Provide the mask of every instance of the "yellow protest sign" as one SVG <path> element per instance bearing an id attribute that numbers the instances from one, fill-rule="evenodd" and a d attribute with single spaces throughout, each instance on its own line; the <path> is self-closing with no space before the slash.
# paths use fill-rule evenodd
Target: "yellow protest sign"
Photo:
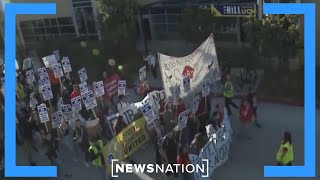
<path id="1" fill-rule="evenodd" d="M 121 161 L 132 155 L 134 153 L 143 145 L 147 142 L 149 141 L 149 136 L 146 129 L 146 122 L 143 116 L 131 123 L 117 135 L 110 141 L 104 146 L 103 151 L 104 159 L 105 157 L 106 167 L 107 173 L 110 174 L 111 172 L 111 161 L 112 159 L 116 159 L 119 161 Z"/>

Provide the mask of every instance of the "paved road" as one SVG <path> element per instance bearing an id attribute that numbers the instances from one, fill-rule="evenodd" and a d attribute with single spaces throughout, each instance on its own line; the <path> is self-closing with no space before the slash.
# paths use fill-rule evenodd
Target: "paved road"
<path id="1" fill-rule="evenodd" d="M 304 152 L 303 148 L 304 140 L 303 136 L 304 132 L 303 123 L 303 108 L 283 105 L 262 103 L 259 111 L 260 119 L 263 123 L 263 129 L 253 128 L 252 131 L 254 138 L 252 142 L 241 141 L 235 138 L 234 138 L 228 162 L 223 166 L 218 168 L 214 173 L 212 179 L 219 180 L 252 179 L 259 180 L 263 180 L 263 165 L 275 165 L 275 155 L 281 141 L 282 134 L 284 130 L 289 130 L 292 132 L 295 151 L 295 165 L 303 165 L 303 156 Z M 76 163 L 70 160 L 74 153 L 69 151 L 65 150 L 63 160 L 67 168 L 73 175 L 73 177 L 67 179 L 74 180 L 79 180 L 98 179 L 98 172 L 93 168 L 86 168 L 84 164 L 80 162 Z M 146 144 L 142 149 L 135 154 L 132 159 L 138 163 L 150 163 L 155 162 L 154 150 L 150 144 Z M 162 180 L 166 178 L 163 174 L 128 174 L 124 175 L 120 174 L 119 180 L 132 179 L 139 179 L 150 180 L 148 179 Z M 22 148 L 18 146 L 17 153 L 18 165 L 26 165 L 26 160 Z M 48 161 L 41 151 L 40 154 L 33 153 L 39 165 L 48 165 Z M 239 122 L 234 114 L 231 118 L 231 123 L 235 132 L 237 132 Z M 320 128 L 318 123 L 317 128 L 317 132 L 320 132 Z M 318 116 L 316 121 L 320 121 L 320 116 Z M 317 161 L 320 162 L 319 155 Z M 320 171 L 318 167 L 318 175 Z M 216 101 L 221 101 L 221 98 Z M 306 178 L 300 178 L 301 180 Z M 317 147 L 319 148 L 319 143 Z"/>

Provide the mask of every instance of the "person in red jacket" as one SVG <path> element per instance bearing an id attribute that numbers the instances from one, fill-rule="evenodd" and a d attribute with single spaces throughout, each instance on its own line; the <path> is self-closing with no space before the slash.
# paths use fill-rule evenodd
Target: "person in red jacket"
<path id="1" fill-rule="evenodd" d="M 250 128 L 252 124 L 253 116 L 253 111 L 248 100 L 244 99 L 242 103 L 240 109 L 240 122 L 241 120 L 240 127 L 240 132 L 238 136 L 238 138 L 241 138 L 241 136 L 246 136 L 247 139 L 248 137 L 248 140 L 252 140 L 252 137 L 250 135 Z"/>
<path id="2" fill-rule="evenodd" d="M 186 165 L 190 163 L 190 161 L 188 157 L 188 153 L 184 147 L 180 145 L 179 148 L 177 158 L 177 164 L 184 165 L 185 168 L 186 166 Z M 186 169 L 184 169 L 183 173 L 181 168 L 180 171 L 184 180 L 187 179 L 188 179 L 188 173 L 186 173 Z M 181 165 L 180 167 L 182 167 Z"/>
<path id="3" fill-rule="evenodd" d="M 71 94 L 71 99 L 77 97 L 81 95 L 79 85 L 77 85 L 77 84 L 73 86 L 73 92 Z"/>

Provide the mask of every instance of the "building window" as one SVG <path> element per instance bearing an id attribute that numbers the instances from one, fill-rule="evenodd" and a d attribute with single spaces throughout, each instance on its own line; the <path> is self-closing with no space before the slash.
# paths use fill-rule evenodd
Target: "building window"
<path id="1" fill-rule="evenodd" d="M 66 34 L 70 36 L 76 37 L 76 34 L 74 25 L 71 17 L 64 17 L 62 18 L 58 18 L 44 19 L 28 21 L 24 21 L 20 23 L 21 31 L 26 42 L 31 41 L 39 41 L 51 39 L 55 39 L 61 37 Z"/>

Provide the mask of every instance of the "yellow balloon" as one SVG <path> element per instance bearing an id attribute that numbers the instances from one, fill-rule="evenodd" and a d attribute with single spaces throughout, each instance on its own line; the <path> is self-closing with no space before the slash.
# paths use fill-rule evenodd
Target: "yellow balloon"
<path id="1" fill-rule="evenodd" d="M 98 56 L 100 53 L 101 52 L 97 49 L 93 49 L 92 52 L 94 55 Z"/>
<path id="2" fill-rule="evenodd" d="M 80 44 L 80 46 L 84 48 L 85 46 L 86 48 L 87 44 L 85 41 L 81 41 Z"/>

